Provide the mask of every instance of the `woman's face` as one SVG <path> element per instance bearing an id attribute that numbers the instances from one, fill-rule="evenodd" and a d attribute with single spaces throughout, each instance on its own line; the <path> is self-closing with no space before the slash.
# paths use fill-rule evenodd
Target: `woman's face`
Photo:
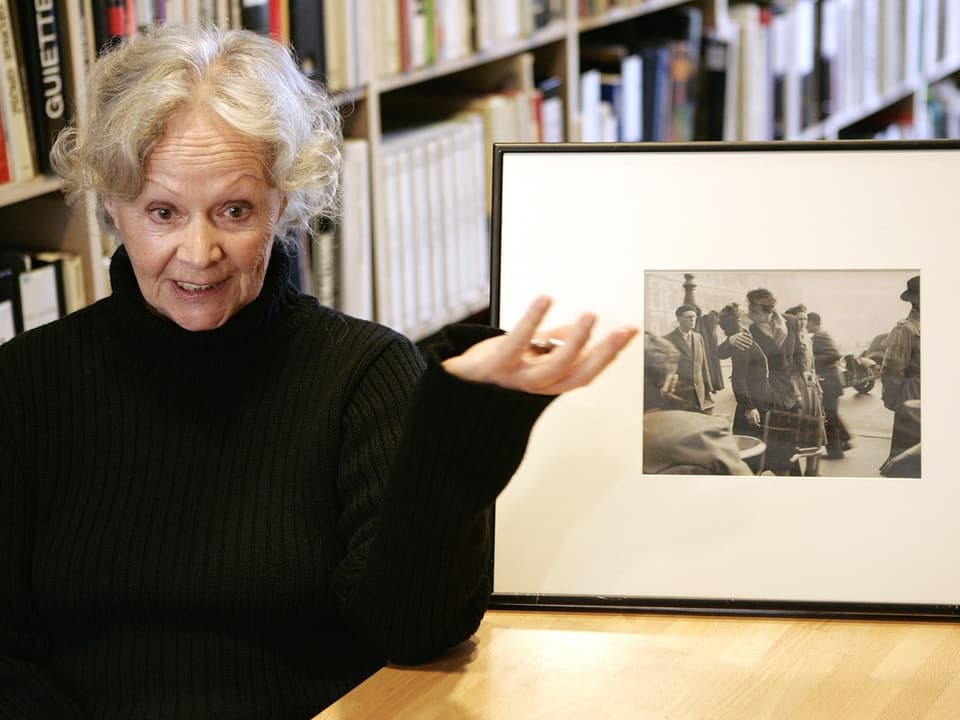
<path id="1" fill-rule="evenodd" d="M 264 282 L 275 226 L 286 204 L 282 192 L 270 186 L 258 146 L 233 129 L 209 109 L 191 109 L 174 116 L 148 160 L 142 191 L 132 202 L 110 199 L 105 203 L 130 258 L 141 293 L 152 309 L 190 331 L 216 329 L 258 296 Z"/>

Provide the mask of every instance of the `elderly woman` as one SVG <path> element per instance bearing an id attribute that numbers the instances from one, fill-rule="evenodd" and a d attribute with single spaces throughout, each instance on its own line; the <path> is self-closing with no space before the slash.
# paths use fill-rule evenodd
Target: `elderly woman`
<path id="1" fill-rule="evenodd" d="M 90 80 L 89 121 L 59 137 L 53 158 L 71 193 L 95 192 L 122 243 L 110 260 L 111 296 L 0 346 L 0 508 L 0 718 L 308 718 L 388 661 L 417 664 L 469 637 L 486 609 L 490 588 L 489 510 L 522 458 L 532 424 L 554 395 L 587 383 L 611 361 L 636 331 L 621 327 L 589 346 L 593 315 L 549 332 L 566 343 L 547 355 L 530 350 L 550 299 L 538 298 L 510 335 L 478 327 L 451 327 L 425 361 L 411 342 L 382 326 L 344 316 L 295 291 L 281 238 L 287 228 L 336 209 L 339 119 L 327 96 L 304 78 L 283 46 L 250 33 L 171 29 L 132 39 L 97 62 Z"/>

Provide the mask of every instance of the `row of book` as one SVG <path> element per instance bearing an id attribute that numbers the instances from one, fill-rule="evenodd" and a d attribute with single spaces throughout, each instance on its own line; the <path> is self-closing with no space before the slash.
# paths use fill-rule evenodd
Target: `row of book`
<path id="1" fill-rule="evenodd" d="M 580 49 L 580 140 L 586 142 L 690 141 L 696 139 L 721 139 L 706 137 L 707 129 L 697 132 L 696 112 L 717 112 L 718 108 L 711 106 L 697 96 L 702 91 L 709 94 L 712 79 L 700 76 L 703 33 L 702 11 L 693 5 L 663 12 L 650 17 L 642 26 L 625 26 L 615 33 L 593 36 L 583 42 Z"/>
<path id="2" fill-rule="evenodd" d="M 563 16 L 563 0 L 374 0 L 376 69 L 379 76 L 386 77 L 442 62 L 463 58 L 517 38 L 527 37 Z"/>
<path id="3" fill-rule="evenodd" d="M 479 113 L 466 114 L 426 126 L 390 132 L 384 139 L 380 171 L 385 185 L 384 233 L 378 235 L 375 250 L 375 283 L 378 320 L 414 338 L 423 338 L 447 323 L 460 320 L 482 309 L 488 304 L 489 258 L 486 203 L 483 195 L 485 162 L 484 121 Z"/>
<path id="4" fill-rule="evenodd" d="M 73 72 L 77 70 L 71 51 L 83 52 L 76 42 L 72 48 L 66 41 L 65 15 L 79 16 L 79 4 L 67 2 L 16 3 L 11 0 L 0 0 L 0 131 L 0 182 L 23 182 L 50 170 L 48 157 L 53 138 L 66 124 L 73 109 Z"/>
<path id="5" fill-rule="evenodd" d="M 82 258 L 78 254 L 66 251 L 0 248 L 0 343 L 7 341 L 15 335 L 54 320 L 85 305 L 86 297 Z"/>
<path id="6" fill-rule="evenodd" d="M 144 31 L 150 26 L 166 23 L 210 23 L 233 28 L 246 28 L 269 35 L 294 47 L 303 72 L 338 90 L 358 86 L 367 75 L 360 46 L 360 21 L 355 0 L 127 0 L 46 0 L 34 3 L 0 0 L 0 183 L 28 181 L 40 174 L 50 174 L 49 153 L 54 139 L 79 108 L 83 95 L 76 90 L 100 51 L 125 38 Z"/>
<path id="7" fill-rule="evenodd" d="M 730 37 L 736 48 L 734 61 L 736 82 L 736 125 L 727 139 L 766 140 L 799 137 L 805 129 L 831 118 L 860 113 L 864 108 L 879 107 L 911 88 L 922 74 L 935 75 L 942 64 L 960 60 L 960 0 L 790 0 L 782 4 L 740 3 L 729 6 L 729 16 L 733 26 Z"/>
<path id="8" fill-rule="evenodd" d="M 302 68 L 310 77 L 326 80 L 328 68 L 336 68 L 337 72 L 359 62 L 356 43 L 347 48 L 342 38 L 358 36 L 359 28 L 355 2 L 351 0 L 62 0 L 88 6 L 90 20 L 84 30 L 91 38 L 90 45 L 95 48 L 104 48 L 121 39 L 141 33 L 151 26 L 166 24 L 206 24 L 229 28 L 246 28 L 272 37 L 295 47 Z M 332 58 L 327 58 L 331 51 L 354 53 L 349 62 L 338 54 Z M 338 77 L 337 88 L 350 87 L 348 79 Z M 359 84 L 359 74 L 352 84 Z"/>
<path id="9" fill-rule="evenodd" d="M 336 225 L 315 228 L 314 239 L 304 241 L 301 285 L 325 304 L 359 317 L 371 318 L 419 340 L 447 323 L 461 320 L 485 308 L 489 301 L 489 200 L 492 196 L 492 144 L 502 142 L 526 142 L 563 137 L 562 115 L 555 77 L 534 83 L 532 55 L 521 54 L 504 74 L 513 84 L 487 77 L 499 89 L 482 92 L 446 89 L 428 95 L 428 90 L 394 99 L 389 116 L 405 118 L 405 123 L 384 131 L 375 168 L 371 172 L 369 143 L 361 138 L 344 142 L 343 216 Z M 379 207 L 372 205 L 372 176 L 382 180 Z"/>
<path id="10" fill-rule="evenodd" d="M 469 112 L 440 122 L 390 132 L 384 137 L 379 171 L 383 179 L 385 203 L 381 210 L 380 232 L 373 236 L 374 216 L 368 171 L 369 143 L 363 139 L 351 139 L 344 142 L 343 215 L 337 223 L 320 222 L 311 233 L 299 238 L 298 269 L 300 289 L 317 297 L 321 303 L 357 317 L 376 320 L 416 339 L 426 337 L 444 324 L 460 320 L 484 308 L 488 304 L 489 261 L 487 215 L 483 192 L 485 180 L 484 119 L 481 113 Z"/>

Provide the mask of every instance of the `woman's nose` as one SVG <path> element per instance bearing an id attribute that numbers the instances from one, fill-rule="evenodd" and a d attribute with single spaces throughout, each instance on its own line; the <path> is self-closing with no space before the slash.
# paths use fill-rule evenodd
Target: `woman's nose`
<path id="1" fill-rule="evenodd" d="M 186 227 L 177 252 L 178 259 L 197 267 L 206 267 L 219 261 L 223 256 L 223 250 L 220 244 L 218 231 L 208 222 L 202 220 L 192 222 Z"/>

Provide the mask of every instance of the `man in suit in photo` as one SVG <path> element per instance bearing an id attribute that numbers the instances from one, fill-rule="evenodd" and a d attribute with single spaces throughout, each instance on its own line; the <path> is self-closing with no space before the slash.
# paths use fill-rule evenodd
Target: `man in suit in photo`
<path id="1" fill-rule="evenodd" d="M 676 347 L 680 355 L 677 372 L 678 378 L 675 394 L 684 401 L 685 409 L 705 413 L 711 413 L 714 406 L 711 396 L 713 389 L 710 378 L 706 352 L 703 338 L 694 330 L 698 315 L 697 308 L 686 304 L 678 307 L 675 312 L 678 327 L 663 337 Z"/>
<path id="2" fill-rule="evenodd" d="M 845 389 L 843 371 L 840 364 L 843 357 L 831 335 L 823 329 L 821 315 L 810 311 L 807 322 L 807 330 L 812 334 L 812 349 L 816 370 L 823 392 L 823 407 L 826 418 L 827 459 L 840 459 L 844 457 L 844 452 L 852 447 L 848 430 L 839 415 L 839 400 Z"/>

